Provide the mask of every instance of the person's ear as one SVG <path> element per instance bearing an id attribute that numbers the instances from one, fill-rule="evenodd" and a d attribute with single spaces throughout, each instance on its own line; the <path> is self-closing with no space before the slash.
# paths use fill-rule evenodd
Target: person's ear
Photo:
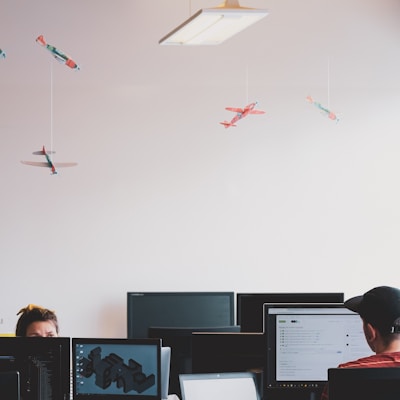
<path id="1" fill-rule="evenodd" d="M 370 323 L 366 322 L 364 324 L 364 331 L 365 337 L 369 345 L 374 352 L 374 344 L 376 340 L 378 332 L 377 331 Z"/>

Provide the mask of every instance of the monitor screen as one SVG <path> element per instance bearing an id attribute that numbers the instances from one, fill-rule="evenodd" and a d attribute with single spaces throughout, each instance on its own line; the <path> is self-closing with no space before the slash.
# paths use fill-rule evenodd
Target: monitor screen
<path id="1" fill-rule="evenodd" d="M 148 337 L 148 327 L 206 327 L 234 325 L 234 292 L 127 292 L 127 314 L 128 338 L 144 338 Z"/>
<path id="2" fill-rule="evenodd" d="M 18 376 L 20 387 L 20 395 L 23 400 L 60 400 L 69 399 L 70 389 L 70 339 L 57 337 L 0 337 L 0 372 L 9 372 L 14 371 L 18 372 Z"/>
<path id="3" fill-rule="evenodd" d="M 293 391 L 297 392 L 299 399 L 300 393 L 306 394 L 305 398 L 314 398 L 315 392 L 319 395 L 328 380 L 328 368 L 336 368 L 339 364 L 372 354 L 364 336 L 361 318 L 355 313 L 345 308 L 342 303 L 327 303 L 323 304 L 264 304 L 265 317 L 264 324 L 267 342 L 266 354 L 265 383 L 266 396 L 273 393 L 278 389 L 280 393 Z"/>
<path id="4" fill-rule="evenodd" d="M 395 368 L 336 368 L 328 370 L 329 392 L 329 400 L 353 400 L 357 399 L 368 400 L 392 400 L 400 398 L 400 367 Z"/>
<path id="5" fill-rule="evenodd" d="M 237 311 L 237 324 L 241 326 L 241 332 L 263 332 L 263 304 L 266 303 L 340 303 L 344 302 L 344 294 L 342 293 L 331 292 L 301 293 L 282 293 L 277 292 L 273 293 L 237 293 L 236 297 Z"/>
<path id="6" fill-rule="evenodd" d="M 75 400 L 99 400 L 103 399 L 112 400 L 122 399 L 145 400 L 161 400 L 161 341 L 156 339 L 108 339 L 72 338 L 72 346 L 73 364 L 72 368 L 73 382 L 73 396 Z"/>

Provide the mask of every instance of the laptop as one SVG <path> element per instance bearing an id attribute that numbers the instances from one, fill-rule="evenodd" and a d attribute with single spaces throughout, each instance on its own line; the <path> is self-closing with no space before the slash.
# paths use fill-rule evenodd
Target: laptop
<path id="1" fill-rule="evenodd" d="M 171 348 L 169 347 L 161 347 L 161 399 L 165 400 L 168 398 L 169 386 L 170 368 L 171 352 Z"/>
<path id="2" fill-rule="evenodd" d="M 20 376 L 18 371 L 8 371 L 6 372 L 0 372 L 0 399 L 9 400 L 20 400 Z"/>
<path id="3" fill-rule="evenodd" d="M 180 374 L 179 378 L 180 382 L 182 400 L 261 400 L 257 389 L 256 378 L 255 374 L 250 372 L 225 372 L 223 373 Z"/>
<path id="4" fill-rule="evenodd" d="M 161 400 L 161 340 L 148 338 L 142 339 L 126 339 L 72 338 L 72 349 L 73 363 L 72 367 L 73 383 L 73 400 Z"/>

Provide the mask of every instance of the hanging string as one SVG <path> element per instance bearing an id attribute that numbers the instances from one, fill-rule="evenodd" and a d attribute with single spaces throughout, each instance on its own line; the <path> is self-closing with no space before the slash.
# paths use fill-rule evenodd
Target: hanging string
<path id="1" fill-rule="evenodd" d="M 52 161 L 53 147 L 53 63 L 51 60 L 50 65 L 50 158 Z"/>
<path id="2" fill-rule="evenodd" d="M 327 106 L 330 111 L 330 84 L 331 86 L 330 77 L 330 55 L 328 52 L 327 59 Z M 325 26 L 327 27 L 327 37 L 329 41 L 331 37 L 331 35 L 332 21 L 329 17 L 325 22 Z M 331 11 L 330 2 L 326 1 L 325 7 L 327 12 L 326 15 L 329 16 L 331 15 Z"/>
<path id="3" fill-rule="evenodd" d="M 330 59 L 328 55 L 328 65 L 327 70 L 328 68 L 327 75 L 328 73 L 327 80 L 327 97 L 328 95 L 327 106 L 329 110 L 330 108 Z"/>
<path id="4" fill-rule="evenodd" d="M 250 103 L 249 102 L 249 94 L 248 81 L 249 71 L 248 64 L 246 64 L 245 79 L 245 84 L 246 100 L 246 104 Z"/>

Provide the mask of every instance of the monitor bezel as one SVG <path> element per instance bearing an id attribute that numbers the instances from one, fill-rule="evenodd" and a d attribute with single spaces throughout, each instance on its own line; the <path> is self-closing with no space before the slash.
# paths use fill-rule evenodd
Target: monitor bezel
<path id="1" fill-rule="evenodd" d="M 74 400 L 161 400 L 161 350 L 162 344 L 160 339 L 146 338 L 139 339 L 137 338 L 132 339 L 126 338 L 72 338 L 72 360 L 73 362 L 71 367 L 72 371 L 72 391 Z M 146 395 L 138 393 L 132 394 L 84 394 L 76 392 L 77 379 L 75 365 L 77 346 L 78 344 L 93 345 L 127 345 L 125 346 L 134 345 L 147 345 L 156 347 L 157 355 L 157 374 L 156 378 L 157 390 L 157 395 Z"/>

